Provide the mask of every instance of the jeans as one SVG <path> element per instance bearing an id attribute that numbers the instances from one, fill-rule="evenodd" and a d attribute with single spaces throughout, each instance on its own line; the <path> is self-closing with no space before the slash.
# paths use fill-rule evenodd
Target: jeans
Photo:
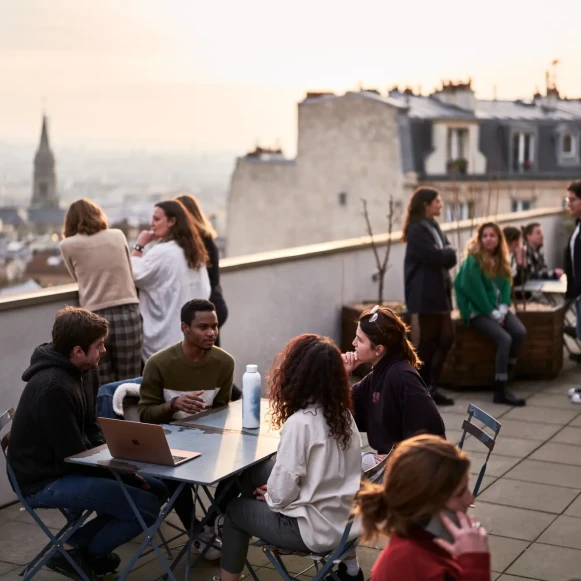
<path id="1" fill-rule="evenodd" d="M 142 377 L 136 377 L 138 378 L 128 379 L 112 383 L 104 384 L 99 388 L 97 396 L 97 416 L 112 419 L 123 419 L 123 417 L 116 414 L 113 408 L 113 397 L 117 387 L 125 383 L 133 383 L 142 384 Z"/>
<path id="2" fill-rule="evenodd" d="M 241 478 L 242 496 L 232 501 L 227 508 L 222 537 L 223 546 L 222 557 L 222 568 L 229 573 L 238 574 L 242 572 L 248 551 L 250 537 L 255 536 L 271 544 L 294 551 L 309 552 L 301 536 L 297 519 L 273 512 L 265 502 L 256 500 L 253 494 L 255 489 L 266 484 L 275 463 L 274 458 L 256 465 L 244 472 Z"/>
<path id="3" fill-rule="evenodd" d="M 497 347 L 495 363 L 495 380 L 502 381 L 508 381 L 508 370 L 509 364 L 515 364 L 519 349 L 526 337 L 526 329 L 518 317 L 511 312 L 508 312 L 504 320 L 504 325 L 501 325 L 491 317 L 487 316 L 478 316 L 471 319 L 470 323 L 476 330 L 495 342 Z"/>
<path id="4" fill-rule="evenodd" d="M 76 548 L 86 548 L 91 556 L 103 556 L 138 536 L 143 530 L 127 500 L 118 481 L 113 479 L 73 474 L 69 474 L 58 479 L 27 499 L 33 508 L 61 508 L 75 511 L 92 510 L 98 515 L 76 531 L 66 542 Z M 149 477 L 144 477 L 151 489 L 144 490 L 135 486 L 127 486 L 128 491 L 148 527 L 153 525 L 158 516 L 163 504 L 168 497 L 168 490 L 162 482 Z"/>

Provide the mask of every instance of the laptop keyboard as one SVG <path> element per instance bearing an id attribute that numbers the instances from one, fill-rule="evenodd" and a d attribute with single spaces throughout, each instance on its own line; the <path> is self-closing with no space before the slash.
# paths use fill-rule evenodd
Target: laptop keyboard
<path id="1" fill-rule="evenodd" d="M 184 457 L 172 455 L 172 458 L 174 461 L 175 462 L 181 461 L 187 459 Z"/>

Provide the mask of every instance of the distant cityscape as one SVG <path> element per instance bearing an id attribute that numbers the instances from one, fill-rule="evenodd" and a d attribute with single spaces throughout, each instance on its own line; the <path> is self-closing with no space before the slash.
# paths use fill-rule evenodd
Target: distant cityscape
<path id="1" fill-rule="evenodd" d="M 234 152 L 150 152 L 146 151 L 112 152 L 83 149 L 53 149 L 50 135 L 49 118 L 42 119 L 40 142 L 36 149 L 30 146 L 0 143 L 0 295 L 9 294 L 72 282 L 61 260 L 58 245 L 64 214 L 69 204 L 76 199 L 87 197 L 99 204 L 107 214 L 110 224 L 123 228 L 130 239 L 149 223 L 155 202 L 188 192 L 194 193 L 220 233 L 224 229 L 228 183 L 235 156 Z"/>

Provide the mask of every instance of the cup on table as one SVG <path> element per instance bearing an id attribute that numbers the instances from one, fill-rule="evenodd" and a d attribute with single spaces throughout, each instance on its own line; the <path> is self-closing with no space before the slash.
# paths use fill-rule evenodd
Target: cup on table
<path id="1" fill-rule="evenodd" d="M 202 394 L 201 393 L 201 397 L 204 401 L 205 408 L 209 408 L 212 407 L 214 399 L 220 390 L 221 388 L 220 387 L 216 387 L 216 388 L 208 390 L 204 390 Z"/>

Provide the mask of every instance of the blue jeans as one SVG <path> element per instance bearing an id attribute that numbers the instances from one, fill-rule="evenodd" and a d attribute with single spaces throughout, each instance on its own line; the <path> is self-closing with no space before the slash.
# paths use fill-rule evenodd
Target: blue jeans
<path id="1" fill-rule="evenodd" d="M 62 508 L 71 511 L 94 510 L 98 515 L 76 531 L 67 542 L 75 548 L 86 548 L 90 556 L 103 556 L 138 536 L 143 530 L 124 495 L 120 484 L 117 480 L 94 476 L 71 474 L 62 477 L 48 485 L 42 490 L 26 498 L 33 508 Z M 147 526 L 153 525 L 158 516 L 163 504 L 168 497 L 168 490 L 162 482 L 149 477 L 144 477 L 151 488 L 146 490 L 133 486 L 126 486 Z"/>
<path id="2" fill-rule="evenodd" d="M 133 383 L 142 384 L 142 377 L 137 377 L 103 385 L 99 388 L 97 396 L 97 416 L 112 419 L 123 419 L 123 417 L 116 414 L 113 408 L 113 397 L 117 387 L 125 383 Z"/>

